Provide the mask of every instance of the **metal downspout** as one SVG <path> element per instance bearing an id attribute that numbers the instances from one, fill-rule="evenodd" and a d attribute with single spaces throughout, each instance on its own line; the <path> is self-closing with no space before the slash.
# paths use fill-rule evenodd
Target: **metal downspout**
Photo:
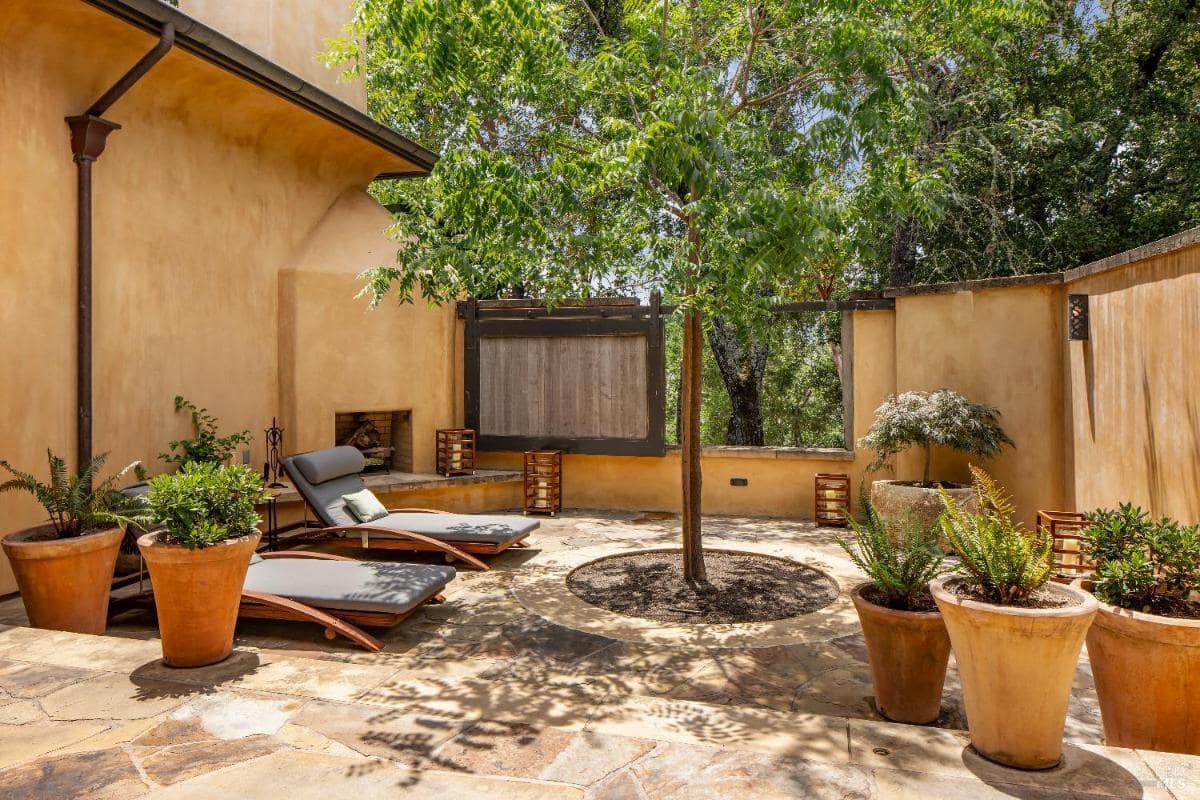
<path id="1" fill-rule="evenodd" d="M 175 30 L 171 22 L 163 26 L 159 42 L 81 115 L 65 118 L 70 129 L 73 158 L 77 166 L 77 382 L 77 417 L 76 470 L 91 460 L 93 452 L 92 397 L 92 164 L 103 152 L 107 136 L 122 126 L 101 117 L 104 113 L 160 60 L 167 54 L 174 44 Z"/>

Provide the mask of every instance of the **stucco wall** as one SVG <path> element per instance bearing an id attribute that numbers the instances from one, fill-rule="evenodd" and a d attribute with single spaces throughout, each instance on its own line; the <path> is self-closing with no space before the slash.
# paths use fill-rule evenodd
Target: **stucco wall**
<path id="1" fill-rule="evenodd" d="M 396 244 L 383 233 L 390 222 L 390 215 L 365 193 L 352 189 L 331 207 L 289 269 L 280 276 L 280 319 L 281 341 L 280 398 L 288 452 L 300 452 L 334 445 L 334 417 L 337 412 L 412 410 L 414 470 L 433 473 L 435 430 L 456 425 L 455 376 L 455 324 L 453 306 L 433 308 L 422 302 L 402 305 L 387 301 L 374 311 L 356 295 L 363 286 L 357 275 L 366 267 L 393 263 Z"/>
<path id="2" fill-rule="evenodd" d="M 121 125 L 94 169 L 94 420 L 96 452 L 111 451 L 113 467 L 139 458 L 154 466 L 169 440 L 190 433 L 187 418 L 174 412 L 171 398 L 180 392 L 217 414 L 225 431 L 247 428 L 252 431 L 251 462 L 258 467 L 264 458 L 262 431 L 281 410 L 279 364 L 279 270 L 321 259 L 311 231 L 325 219 L 327 238 L 346 252 L 338 267 L 350 273 L 371 266 L 387 215 L 361 193 L 374 175 L 406 163 L 330 122 L 179 50 L 173 51 L 106 114 Z M 0 197 L 0 332 L 0 458 L 44 475 L 46 447 L 72 457 L 75 439 L 75 177 L 64 116 L 80 113 L 154 44 L 154 38 L 77 0 L 11 0 L 0 9 L 0 113 L 7 142 L 0 150 L 0 177 L 8 189 Z M 0 531 L 14 530 L 45 519 L 31 498 L 10 493 L 0 496 Z M 344 272 L 328 290 L 350 316 L 364 313 Z M 349 191 L 370 219 L 338 233 L 352 212 L 329 213 Z M 0 559 L 0 595 L 15 588 L 6 564 Z M 349 246 L 366 229 L 372 233 L 368 250 Z"/>
<path id="3" fill-rule="evenodd" d="M 340 77 L 342 69 L 328 68 L 317 56 L 328 50 L 328 39 L 345 35 L 343 29 L 352 16 L 353 0 L 179 0 L 179 9 L 360 110 L 366 109 L 365 87 L 361 80 L 348 81 Z"/>
<path id="4" fill-rule="evenodd" d="M 896 391 L 954 389 L 972 400 L 999 408 L 1001 425 L 1015 442 L 1015 448 L 1006 448 L 998 458 L 978 462 L 1014 495 L 1019 518 L 1031 525 L 1039 508 L 1062 508 L 1065 500 L 1062 347 L 1065 336 L 1063 300 L 1060 287 L 1035 286 L 897 297 L 895 346 Z M 968 479 L 967 458 L 945 451 L 934 454 L 932 478 L 963 481 Z M 920 479 L 922 459 L 913 451 L 898 460 L 897 471 L 901 479 Z"/>
<path id="5" fill-rule="evenodd" d="M 1200 325 L 1200 247 L 1193 246 L 1068 284 L 1067 292 L 1089 295 L 1090 339 L 1070 342 L 1067 351 L 1074 466 L 1072 487 L 1075 507 L 1082 509 L 1114 505 L 1123 500 L 1136 502 L 1156 515 L 1168 514 L 1189 522 L 1200 522 L 1200 353 L 1196 344 Z"/>

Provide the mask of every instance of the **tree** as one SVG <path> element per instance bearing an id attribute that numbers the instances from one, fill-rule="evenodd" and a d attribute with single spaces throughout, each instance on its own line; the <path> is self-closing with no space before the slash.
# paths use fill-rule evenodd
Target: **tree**
<path id="1" fill-rule="evenodd" d="M 404 243 L 396 264 L 369 271 L 366 291 L 377 304 L 390 291 L 406 302 L 418 294 L 438 303 L 515 284 L 553 303 L 574 296 L 660 289 L 682 318 L 681 418 L 684 575 L 702 583 L 700 432 L 704 321 L 713 314 L 741 326 L 763 326 L 773 299 L 814 295 L 824 276 L 808 258 L 838 215 L 828 196 L 873 161 L 908 158 L 874 137 L 925 102 L 913 78 L 919 71 L 988 49 L 1012 18 L 1032 13 L 1022 0 L 752 0 L 574 1 L 566 6 L 517 0 L 360 0 L 350 37 L 337 46 L 332 59 L 365 68 L 372 111 L 384 121 L 443 154 L 429 180 L 391 186 L 383 193 L 412 210 L 396 219 L 395 235 Z M 915 187 L 889 186 L 897 198 Z"/>

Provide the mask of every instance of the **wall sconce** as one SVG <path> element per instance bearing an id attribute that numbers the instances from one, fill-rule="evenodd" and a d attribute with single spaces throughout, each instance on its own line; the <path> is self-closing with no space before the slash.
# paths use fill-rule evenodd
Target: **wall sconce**
<path id="1" fill-rule="evenodd" d="M 1089 339 L 1089 331 L 1090 327 L 1088 295 L 1082 294 L 1070 294 L 1068 298 L 1069 302 L 1068 309 L 1068 340 L 1075 340 L 1084 341 Z"/>

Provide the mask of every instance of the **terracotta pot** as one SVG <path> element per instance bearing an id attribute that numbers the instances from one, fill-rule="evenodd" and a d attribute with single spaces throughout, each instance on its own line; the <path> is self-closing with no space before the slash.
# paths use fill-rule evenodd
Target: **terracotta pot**
<path id="1" fill-rule="evenodd" d="M 1087 636 L 1087 646 L 1101 711 L 1106 745 L 1174 752 L 1200 755 L 1200 639 L 1200 620 L 1177 619 L 1142 613 L 1099 602 L 1099 611 Z"/>
<path id="2" fill-rule="evenodd" d="M 937 527 L 938 521 L 945 509 L 939 491 L 935 488 L 928 488 L 911 483 L 891 480 L 877 480 L 872 483 L 870 491 L 871 504 L 882 517 L 899 522 L 911 517 L 924 528 L 928 529 Z M 959 506 L 968 511 L 976 510 L 978 498 L 973 487 L 945 484 L 947 491 Z M 939 531 L 938 540 L 943 552 L 952 552 L 952 548 Z"/>
<path id="3" fill-rule="evenodd" d="M 231 654 L 241 594 L 250 559 L 260 539 L 260 533 L 228 540 L 208 547 L 194 549 L 163 543 L 161 531 L 139 537 L 138 545 L 147 565 L 154 593 L 164 661 L 170 667 L 197 667 L 219 662 Z"/>
<path id="4" fill-rule="evenodd" d="M 893 610 L 870 602 L 861 594 L 873 584 L 867 583 L 856 588 L 852 595 L 866 641 L 878 709 L 886 718 L 899 722 L 918 724 L 932 723 L 939 716 L 945 675 L 950 651 L 950 640 L 940 613 Z"/>
<path id="5" fill-rule="evenodd" d="M 1062 608 L 1013 608 L 960 598 L 946 585 L 958 579 L 951 575 L 931 581 L 930 588 L 945 620 L 960 675 L 971 743 L 980 754 L 997 763 L 1022 769 L 1046 769 L 1056 766 L 1062 758 L 1062 742 L 1069 696 L 1081 647 L 1098 606 L 1094 597 L 1075 587 L 1050 583 L 1045 589 L 1075 602 Z"/>
<path id="6" fill-rule="evenodd" d="M 13 532 L 3 537 L 2 546 L 13 570 L 30 623 L 33 627 L 99 635 L 106 631 L 109 599 L 118 550 L 124 531 L 118 527 L 70 538 L 53 538 L 53 527 L 44 526 Z"/>

